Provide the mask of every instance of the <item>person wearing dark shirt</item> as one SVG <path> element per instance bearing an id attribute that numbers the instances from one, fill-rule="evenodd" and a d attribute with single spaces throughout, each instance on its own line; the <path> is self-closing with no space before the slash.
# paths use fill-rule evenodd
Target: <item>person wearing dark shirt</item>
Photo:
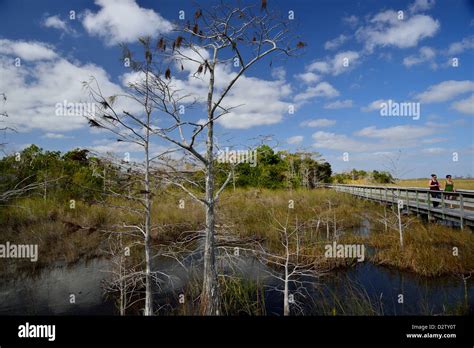
<path id="1" fill-rule="evenodd" d="M 429 182 L 429 187 L 431 191 L 440 191 L 440 185 L 438 181 L 437 180 L 437 176 L 436 174 L 432 174 L 431 176 L 431 180 Z M 432 198 L 439 199 L 440 197 L 440 193 L 436 192 L 432 192 L 434 193 L 431 193 Z M 439 204 L 439 202 L 435 202 L 434 200 L 433 205 L 433 207 L 437 207 Z"/>

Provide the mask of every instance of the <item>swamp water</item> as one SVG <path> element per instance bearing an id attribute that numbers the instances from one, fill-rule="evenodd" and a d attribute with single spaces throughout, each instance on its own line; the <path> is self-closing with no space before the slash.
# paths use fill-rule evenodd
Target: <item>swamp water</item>
<path id="1" fill-rule="evenodd" d="M 474 283 L 472 279 L 465 280 L 455 277 L 428 278 L 364 262 L 347 269 L 335 270 L 304 287 L 305 299 L 300 298 L 306 314 L 321 315 L 401 315 L 474 314 Z M 105 296 L 102 287 L 102 281 L 107 279 L 110 262 L 105 259 L 95 259 L 88 262 L 80 262 L 70 267 L 60 266 L 43 269 L 33 276 L 20 276 L 14 279 L 0 279 L 0 315 L 112 315 L 117 313 L 113 299 Z M 273 288 L 279 283 L 267 273 L 268 269 L 255 259 L 241 256 L 232 263 L 233 272 L 248 280 L 257 281 L 264 286 L 265 314 L 281 315 L 283 298 L 281 293 Z M 164 272 L 170 276 L 155 293 L 155 301 L 159 304 L 167 301 L 173 293 L 175 297 L 189 281 L 190 275 L 179 263 L 169 259 L 156 260 L 154 269 Z M 190 267 L 199 274 L 198 257 L 188 257 L 184 263 L 186 268 Z M 75 304 L 70 304 L 70 294 L 75 294 Z M 403 303 L 399 303 L 399 294 L 403 294 Z M 230 274 L 230 264 L 223 266 Z"/>
<path id="2" fill-rule="evenodd" d="M 460 277 L 450 276 L 431 278 L 400 270 L 377 265 L 365 261 L 348 268 L 334 270 L 319 278 L 306 280 L 302 293 L 305 298 L 295 294 L 295 299 L 305 315 L 437 315 L 441 314 L 474 315 L 474 278 L 464 280 Z M 43 269 L 33 275 L 26 273 L 13 278 L 0 278 L 0 315 L 117 315 L 118 311 L 113 298 L 104 294 L 103 283 L 109 279 L 112 263 L 103 257 L 87 261 L 81 261 L 71 266 L 59 265 Z M 161 276 L 163 282 L 154 288 L 154 300 L 157 307 L 172 303 L 173 308 L 178 306 L 177 297 L 195 276 L 202 273 L 202 244 L 194 252 L 189 254 L 180 263 L 173 259 L 162 257 L 155 258 L 151 269 L 167 276 Z M 258 283 L 263 292 L 264 312 L 268 315 L 283 315 L 283 303 L 282 284 L 270 275 L 270 269 L 258 261 L 253 255 L 228 256 L 219 266 L 227 276 L 234 275 L 253 283 Z M 352 231 L 364 235 L 370 233 L 370 223 L 363 220 L 361 225 Z M 75 294 L 75 304 L 70 303 L 70 294 Z M 138 310 L 132 310 L 127 314 L 140 314 Z M 369 254 L 374 250 L 366 249 Z M 401 304 L 400 295 L 404 296 Z"/>

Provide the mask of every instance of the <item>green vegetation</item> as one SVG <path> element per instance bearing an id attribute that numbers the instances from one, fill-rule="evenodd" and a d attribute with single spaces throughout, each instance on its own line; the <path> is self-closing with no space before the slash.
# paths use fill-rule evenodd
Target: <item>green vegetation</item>
<path id="1" fill-rule="evenodd" d="M 345 184 L 360 184 L 365 183 L 388 184 L 395 183 L 395 179 L 389 172 L 385 171 L 380 171 L 374 170 L 369 172 L 362 170 L 353 169 L 349 172 L 345 172 L 332 175 L 332 180 L 334 183 Z"/>
<path id="2" fill-rule="evenodd" d="M 230 184 L 221 197 L 217 212 L 217 237 L 225 236 L 243 243 L 258 243 L 271 253 L 282 256 L 285 252 L 275 225 L 287 217 L 291 227 L 297 226 L 301 234 L 301 256 L 325 271 L 354 266 L 355 261 L 348 259 L 329 259 L 324 257 L 324 245 L 337 238 L 338 243 L 362 243 L 372 249 L 367 259 L 374 263 L 433 277 L 450 274 L 462 275 L 474 272 L 474 237 L 469 230 L 463 231 L 431 223 L 425 223 L 415 217 L 403 216 L 404 223 L 411 220 L 404 231 L 404 248 L 400 249 L 397 231 L 385 228 L 379 217 L 388 211 L 383 206 L 328 189 L 309 189 L 314 182 L 329 181 L 330 166 L 307 155 L 275 153 L 268 147 L 262 145 L 259 166 L 253 167 L 243 163 L 237 166 L 235 172 L 235 186 Z M 126 222 L 130 224 L 141 222 L 140 217 L 116 208 L 125 205 L 131 207 L 136 204 L 122 197 L 104 196 L 104 176 L 95 175 L 106 169 L 108 178 L 105 184 L 117 190 L 124 190 L 122 173 L 105 161 L 89 157 L 85 150 L 75 150 L 62 155 L 57 152 L 50 152 L 31 146 L 17 156 L 8 156 L 0 160 L 3 188 L 13 187 L 17 180 L 32 183 L 48 180 L 47 191 L 42 188 L 14 199 L 0 208 L 1 243 L 8 241 L 23 244 L 38 244 L 40 253 L 38 262 L 2 260 L 2 276 L 8 276 L 20 269 L 33 271 L 57 262 L 68 263 L 104 255 L 107 248 L 107 232 Z M 152 220 L 159 228 L 152 230 L 152 243 L 155 251 L 203 230 L 205 218 L 201 205 L 179 189 L 168 187 L 155 190 L 157 204 L 152 207 Z M 222 309 L 226 314 L 260 315 L 266 313 L 262 285 L 244 279 L 227 277 L 220 279 L 223 292 Z M 341 301 L 332 295 L 332 300 L 318 304 L 318 312 L 329 315 L 382 314 L 380 305 L 366 294 L 364 289 L 355 286 L 346 290 L 351 301 Z M 186 314 L 195 314 L 200 282 L 190 283 L 184 290 L 187 305 L 171 310 Z M 130 263 L 140 264 L 143 254 L 133 248 Z M 368 234 L 361 234 L 358 229 L 363 220 L 368 220 L 371 226 Z M 74 209 L 69 206 L 70 199 L 77 200 Z M 227 169 L 225 164 L 218 164 L 218 170 Z M 458 251 L 458 256 L 453 255 L 454 246 Z M 183 200 L 185 209 L 178 208 Z"/>

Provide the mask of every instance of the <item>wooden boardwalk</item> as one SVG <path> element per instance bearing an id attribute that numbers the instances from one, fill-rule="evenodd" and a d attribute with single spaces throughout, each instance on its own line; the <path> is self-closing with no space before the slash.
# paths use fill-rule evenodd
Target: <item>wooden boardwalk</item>
<path id="1" fill-rule="evenodd" d="M 387 204 L 402 204 L 404 209 L 408 212 L 425 215 L 430 219 L 432 218 L 455 222 L 459 224 L 461 228 L 468 226 L 474 227 L 474 191 L 470 190 L 458 190 L 455 192 L 431 191 L 427 189 L 414 187 L 377 186 L 361 185 L 354 185 L 335 184 L 325 186 L 331 188 L 339 192 L 345 192 L 362 198 Z M 433 206 L 437 203 L 437 207 Z"/>

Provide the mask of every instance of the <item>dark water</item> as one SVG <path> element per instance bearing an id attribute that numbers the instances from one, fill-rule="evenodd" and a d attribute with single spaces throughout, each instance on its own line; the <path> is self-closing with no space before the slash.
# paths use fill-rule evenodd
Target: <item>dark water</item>
<path id="1" fill-rule="evenodd" d="M 35 275 L 26 274 L 13 279 L 0 279 L 0 315 L 105 315 L 114 313 L 114 306 L 113 301 L 105 299 L 100 282 L 108 276 L 107 271 L 110 263 L 104 259 L 96 259 L 88 262 L 80 262 L 71 267 L 61 266 L 44 269 Z M 71 303 L 71 293 L 75 298 L 75 303 Z"/>
<path id="2" fill-rule="evenodd" d="M 304 287 L 305 297 L 295 295 L 295 299 L 300 303 L 304 310 L 304 314 L 325 315 L 410 315 L 461 314 L 474 313 L 474 284 L 471 278 L 466 284 L 461 278 L 451 277 L 428 278 L 379 266 L 364 261 L 349 269 L 333 272 Z M 42 270 L 37 276 L 22 277 L 0 281 L 0 315 L 103 315 L 118 314 L 113 301 L 105 298 L 101 284 L 108 276 L 109 262 L 105 259 L 97 259 L 89 262 L 81 262 L 71 267 L 56 267 Z M 282 294 L 271 288 L 279 283 L 267 273 L 268 269 L 253 258 L 241 256 L 233 258 L 223 266 L 227 273 L 236 273 L 243 277 L 265 285 L 265 308 L 267 314 L 282 315 Z M 165 279 L 156 294 L 156 303 L 173 293 L 179 293 L 190 279 L 190 274 L 174 260 L 161 258 L 156 260 L 154 269 L 166 272 L 170 277 Z M 200 256 L 192 255 L 185 260 L 185 266 L 199 273 Z M 70 294 L 75 294 L 76 304 L 70 304 Z M 403 303 L 398 303 L 399 294 L 403 294 Z"/>

